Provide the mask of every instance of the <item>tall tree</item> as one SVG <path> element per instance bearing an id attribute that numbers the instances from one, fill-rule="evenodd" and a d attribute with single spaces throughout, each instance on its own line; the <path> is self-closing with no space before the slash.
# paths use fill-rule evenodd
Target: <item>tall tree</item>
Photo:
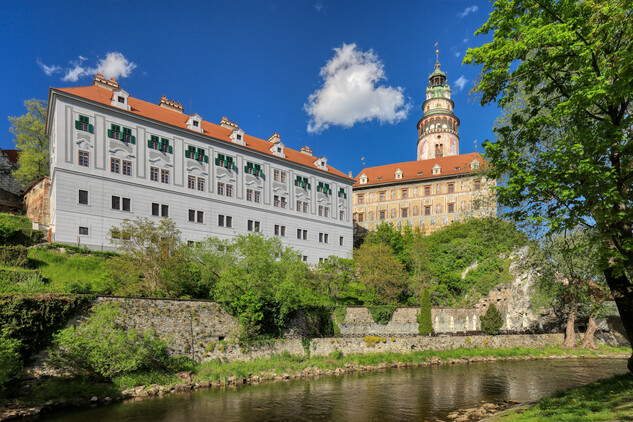
<path id="1" fill-rule="evenodd" d="M 18 160 L 19 168 L 13 172 L 13 177 L 25 187 L 38 179 L 49 174 L 49 139 L 46 133 L 45 127 L 46 111 L 46 105 L 44 101 L 35 99 L 25 100 L 24 104 L 28 112 L 22 116 L 16 117 L 8 117 L 11 124 L 10 132 L 16 137 L 14 141 L 17 149 L 21 150 Z"/>
<path id="2" fill-rule="evenodd" d="M 485 144 L 487 157 L 493 166 L 490 176 L 504 181 L 497 191 L 499 201 L 512 209 L 511 214 L 518 219 L 531 218 L 545 222 L 548 230 L 557 232 L 582 225 L 597 228 L 602 244 L 602 264 L 605 277 L 615 299 L 629 339 L 633 339 L 633 154 L 632 130 L 633 120 L 633 49 L 632 0 L 497 0 L 488 20 L 475 34 L 493 34 L 492 41 L 467 52 L 464 62 L 483 65 L 481 77 L 475 89 L 481 96 L 481 105 L 497 101 L 502 108 L 511 105 L 522 89 L 531 94 L 521 109 L 511 113 L 508 123 L 495 129 L 497 142 Z M 633 373 L 633 356 L 629 360 L 628 367 Z"/>
<path id="3" fill-rule="evenodd" d="M 366 242 L 359 248 L 354 251 L 354 258 L 356 262 L 357 276 L 358 280 L 366 286 L 367 290 L 363 298 L 365 304 L 378 305 L 396 305 L 403 302 L 406 298 L 408 294 L 407 279 L 407 274 L 403 266 L 394 255 L 390 247 L 382 243 L 370 244 Z"/>

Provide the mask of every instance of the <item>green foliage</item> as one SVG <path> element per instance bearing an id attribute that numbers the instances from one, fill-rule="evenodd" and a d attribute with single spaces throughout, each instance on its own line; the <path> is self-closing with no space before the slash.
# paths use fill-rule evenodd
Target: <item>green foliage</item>
<path id="1" fill-rule="evenodd" d="M 65 325 L 67 321 L 74 313 L 88 304 L 92 299 L 88 297 L 67 296 L 47 294 L 49 295 L 22 296 L 18 295 L 0 295 L 0 332 L 8 338 L 20 341 L 20 354 L 25 360 L 48 344 L 53 333 Z"/>
<path id="2" fill-rule="evenodd" d="M 390 246 L 380 243 L 373 244 L 365 241 L 358 249 L 354 251 L 354 258 L 356 262 L 357 277 L 364 287 L 362 294 L 362 300 L 365 305 L 395 305 L 406 300 L 408 295 L 407 276 L 404 267 L 393 254 Z"/>
<path id="3" fill-rule="evenodd" d="M 169 360 L 167 354 L 167 344 L 154 333 L 142 332 L 122 326 L 119 321 L 120 312 L 117 306 L 112 304 L 102 304 L 93 308 L 93 312 L 85 322 L 80 325 L 68 327 L 55 335 L 53 346 L 49 351 L 51 364 L 57 368 L 86 374 L 93 377 L 110 379 L 116 376 L 141 370 L 155 370 L 166 369 L 169 365 Z"/>
<path id="4" fill-rule="evenodd" d="M 198 267 L 200 272 L 209 278 L 202 280 L 210 285 L 213 298 L 224 305 L 225 309 L 237 318 L 242 328 L 241 339 L 250 339 L 263 335 L 279 335 L 292 314 L 301 309 L 328 305 L 328 298 L 320 293 L 319 285 L 297 252 L 282 245 L 278 238 L 266 238 L 258 233 L 245 236 L 239 236 L 230 241 L 222 241 L 211 238 L 191 249 L 191 257 Z"/>
<path id="5" fill-rule="evenodd" d="M 372 317 L 375 322 L 381 325 L 386 325 L 390 322 L 393 315 L 396 309 L 396 306 L 366 306 Z"/>
<path id="6" fill-rule="evenodd" d="M 18 340 L 6 337 L 3 333 L 0 332 L 0 362 L 3 362 L 0 366 L 0 396 L 2 395 L 8 383 L 17 378 L 22 368 L 22 362 L 19 351 L 20 349 L 20 343 Z"/>
<path id="7" fill-rule="evenodd" d="M 21 245 L 0 245 L 0 265 L 5 265 L 9 266 L 22 267 L 26 266 L 28 262 L 28 251 L 26 247 Z"/>
<path id="8" fill-rule="evenodd" d="M 356 278 L 356 262 L 351 259 L 347 259 L 334 256 L 330 256 L 327 260 L 319 264 L 314 274 L 317 284 L 318 292 L 329 297 L 337 304 L 352 305 L 359 305 L 363 304 L 363 296 L 366 289 L 365 285 Z"/>
<path id="9" fill-rule="evenodd" d="M 306 356 L 309 357 L 310 357 L 311 352 L 310 348 L 311 344 L 311 339 L 309 338 L 304 338 L 306 337 L 302 338 L 301 339 L 301 343 L 304 350 Z"/>
<path id="10" fill-rule="evenodd" d="M 494 303 L 491 303 L 488 308 L 485 314 L 480 318 L 481 326 L 482 331 L 487 334 L 491 335 L 495 335 L 499 334 L 500 329 L 503 324 L 503 320 L 502 316 L 500 312 L 497 308 Z"/>
<path id="11" fill-rule="evenodd" d="M 44 233 L 38 230 L 33 230 L 31 222 L 26 216 L 18 216 L 4 213 L 0 213 L 0 244 L 7 245 L 17 245 L 30 246 L 39 243 L 44 235 Z"/>
<path id="12" fill-rule="evenodd" d="M 419 325 L 418 330 L 420 335 L 430 335 L 433 331 L 431 309 L 431 300 L 430 291 L 426 288 L 422 296 L 420 307 L 420 311 L 417 316 L 417 320 Z"/>
<path id="13" fill-rule="evenodd" d="M 24 115 L 17 117 L 8 117 L 11 124 L 10 132 L 14 135 L 16 147 L 20 152 L 18 159 L 19 168 L 13 172 L 13 177 L 25 187 L 41 177 L 49 175 L 49 140 L 46 134 L 45 122 L 46 116 L 46 104 L 44 100 L 31 99 L 25 101 L 24 104 L 28 112 Z"/>

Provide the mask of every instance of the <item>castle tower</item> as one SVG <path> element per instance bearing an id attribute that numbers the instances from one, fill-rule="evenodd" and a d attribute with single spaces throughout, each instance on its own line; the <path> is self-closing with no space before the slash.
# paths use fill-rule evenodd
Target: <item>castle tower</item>
<path id="1" fill-rule="evenodd" d="M 429 85 L 426 91 L 426 99 L 422 106 L 423 116 L 417 124 L 418 133 L 417 156 L 418 161 L 439 157 L 459 155 L 459 141 L 458 128 L 460 121 L 453 113 L 454 103 L 451 99 L 451 91 L 449 86 L 446 82 L 446 74 L 440 70 L 439 55 L 439 50 L 436 50 L 436 60 L 435 69 L 429 77 Z"/>

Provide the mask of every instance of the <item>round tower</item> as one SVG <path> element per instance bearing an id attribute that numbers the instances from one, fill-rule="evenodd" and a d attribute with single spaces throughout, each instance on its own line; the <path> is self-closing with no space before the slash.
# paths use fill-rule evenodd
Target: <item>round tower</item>
<path id="1" fill-rule="evenodd" d="M 454 103 L 451 99 L 451 91 L 449 86 L 446 82 L 446 74 L 440 70 L 439 55 L 439 50 L 436 50 L 436 62 L 434 71 L 429 75 L 429 85 L 426 90 L 426 99 L 422 106 L 423 116 L 417 123 L 418 134 L 417 161 L 448 156 L 459 155 L 459 140 L 458 129 L 460 121 L 453 113 Z"/>

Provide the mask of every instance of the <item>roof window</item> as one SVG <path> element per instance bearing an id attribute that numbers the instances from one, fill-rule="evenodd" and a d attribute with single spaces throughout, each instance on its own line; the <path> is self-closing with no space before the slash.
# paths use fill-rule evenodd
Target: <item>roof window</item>
<path id="1" fill-rule="evenodd" d="M 122 89 L 118 88 L 113 90 L 111 101 L 111 105 L 115 107 L 129 111 L 130 109 L 128 102 L 129 94 Z"/>
<path id="2" fill-rule="evenodd" d="M 194 114 L 190 114 L 188 119 L 187 122 L 187 127 L 188 129 L 196 131 L 202 133 L 203 131 L 201 127 L 202 117 L 195 113 Z"/>

